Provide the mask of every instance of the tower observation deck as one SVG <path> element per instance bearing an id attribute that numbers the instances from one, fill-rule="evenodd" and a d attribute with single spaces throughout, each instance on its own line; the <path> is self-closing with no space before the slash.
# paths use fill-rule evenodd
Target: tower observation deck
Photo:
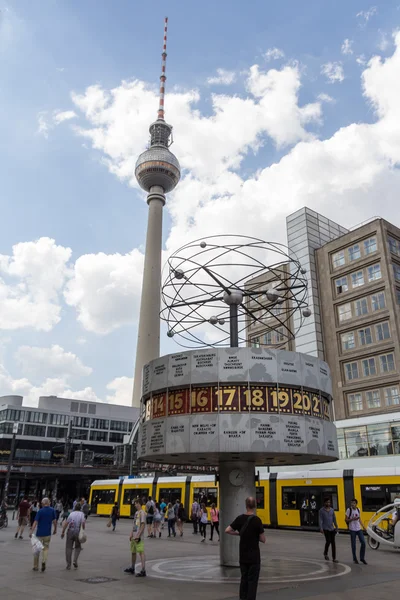
<path id="1" fill-rule="evenodd" d="M 138 158 L 135 169 L 135 175 L 141 188 L 148 193 L 147 200 L 149 208 L 144 267 L 137 344 L 132 405 L 138 407 L 140 403 L 142 370 L 144 365 L 159 356 L 160 350 L 160 322 L 161 276 L 162 226 L 162 219 L 163 207 L 166 200 L 165 195 L 173 190 L 179 182 L 180 176 L 180 166 L 178 160 L 169 149 L 172 142 L 172 126 L 165 122 L 164 113 L 164 98 L 165 94 L 167 46 L 167 32 L 168 18 L 165 18 L 158 114 L 157 120 L 150 125 L 150 145 Z"/>

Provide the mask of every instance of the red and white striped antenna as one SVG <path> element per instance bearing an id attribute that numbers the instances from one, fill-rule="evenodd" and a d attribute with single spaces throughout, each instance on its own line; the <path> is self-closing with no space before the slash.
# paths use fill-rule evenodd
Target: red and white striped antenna
<path id="1" fill-rule="evenodd" d="M 164 120 L 164 99 L 165 93 L 166 71 L 166 62 L 167 54 L 166 50 L 167 46 L 167 35 L 168 17 L 165 17 L 164 24 L 164 36 L 163 41 L 162 62 L 162 66 L 160 80 L 160 89 L 159 100 L 158 119 L 160 120 Z"/>

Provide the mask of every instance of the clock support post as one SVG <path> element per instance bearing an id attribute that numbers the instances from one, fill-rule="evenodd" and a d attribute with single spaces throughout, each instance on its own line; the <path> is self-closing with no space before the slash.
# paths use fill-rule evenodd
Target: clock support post
<path id="1" fill-rule="evenodd" d="M 231 524 L 236 517 L 245 512 L 245 499 L 250 496 L 256 497 L 255 476 L 255 461 L 249 460 L 234 460 L 236 461 L 222 462 L 219 463 L 220 517 L 220 563 L 222 566 L 239 567 L 239 536 L 224 535 L 225 528 Z"/>

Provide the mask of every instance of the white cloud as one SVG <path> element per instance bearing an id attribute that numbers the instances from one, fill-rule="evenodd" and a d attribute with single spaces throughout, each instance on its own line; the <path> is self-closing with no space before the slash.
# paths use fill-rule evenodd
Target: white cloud
<path id="1" fill-rule="evenodd" d="M 49 131 L 52 127 L 52 125 L 48 122 L 47 113 L 46 111 L 42 111 L 38 113 L 37 117 L 37 121 L 38 127 L 36 132 L 38 135 L 42 135 L 45 139 L 48 139 Z"/>
<path id="2" fill-rule="evenodd" d="M 377 45 L 378 49 L 382 52 L 384 52 L 390 47 L 391 43 L 390 39 L 386 33 L 380 30 L 379 29 L 380 39 Z"/>
<path id="3" fill-rule="evenodd" d="M 331 103 L 335 103 L 336 101 L 334 98 L 329 95 L 325 93 L 320 93 L 317 97 L 317 98 L 320 102 Z"/>
<path id="4" fill-rule="evenodd" d="M 341 47 L 341 50 L 342 54 L 346 55 L 350 55 L 353 54 L 353 50 L 352 47 L 354 42 L 352 41 L 354 40 L 345 39 Z"/>
<path id="5" fill-rule="evenodd" d="M 356 17 L 360 19 L 360 26 L 365 26 L 371 18 L 372 16 L 376 15 L 378 11 L 376 6 L 371 6 L 368 10 L 364 11 L 361 11 L 356 14 Z"/>
<path id="6" fill-rule="evenodd" d="M 268 62 L 272 60 L 277 60 L 281 58 L 284 58 L 285 54 L 281 49 L 275 47 L 273 48 L 268 49 L 264 55 L 265 60 Z"/>
<path id="7" fill-rule="evenodd" d="M 63 67 L 56 67 L 56 71 L 60 72 L 64 72 L 65 70 L 65 68 Z"/>
<path id="8" fill-rule="evenodd" d="M 77 116 L 75 112 L 71 110 L 67 111 L 54 111 L 53 116 L 53 120 L 56 125 L 58 125 L 63 122 L 69 120 L 76 118 Z"/>
<path id="9" fill-rule="evenodd" d="M 367 62 L 366 58 L 364 54 L 361 55 L 356 58 L 357 65 L 358 63 L 360 66 L 364 66 L 368 63 Z"/>
<path id="10" fill-rule="evenodd" d="M 15 353 L 15 358 L 17 363 L 21 368 L 23 374 L 32 378 L 41 379 L 44 377 L 61 377 L 66 380 L 72 377 L 78 377 L 87 376 L 92 373 L 92 368 L 84 365 L 77 355 L 71 352 L 67 352 L 60 346 L 55 344 L 49 347 L 20 346 Z"/>
<path id="11" fill-rule="evenodd" d="M 44 237 L 34 242 L 25 242 L 14 245 L 12 256 L 0 255 L 0 329 L 11 330 L 26 327 L 31 327 L 38 330 L 48 331 L 60 321 L 60 294 L 68 274 L 68 264 L 71 254 L 71 249 L 56 245 L 53 239 Z"/>
<path id="12" fill-rule="evenodd" d="M 102 334 L 108 333 L 123 325 L 129 324 L 134 322 L 138 313 L 142 280 L 143 260 L 143 254 L 138 250 L 134 250 L 130 253 L 123 255 L 119 254 L 107 255 L 103 253 L 95 254 L 89 254 L 79 257 L 74 266 L 73 275 L 66 287 L 64 294 L 67 303 L 77 309 L 79 321 L 86 330 Z"/>
<path id="13" fill-rule="evenodd" d="M 217 68 L 217 75 L 207 79 L 207 83 L 211 85 L 213 84 L 224 85 L 230 85 L 236 81 L 236 73 L 233 71 L 226 70 L 222 68 Z"/>
<path id="14" fill-rule="evenodd" d="M 321 66 L 321 73 L 327 77 L 328 83 L 332 84 L 338 82 L 342 82 L 345 78 L 342 64 L 339 62 L 329 62 Z"/>
<path id="15" fill-rule="evenodd" d="M 132 401 L 133 383 L 133 378 L 124 376 L 122 377 L 118 377 L 113 380 L 107 384 L 107 388 L 112 394 L 106 396 L 106 402 L 113 404 L 117 404 L 122 405 L 131 406 Z"/>

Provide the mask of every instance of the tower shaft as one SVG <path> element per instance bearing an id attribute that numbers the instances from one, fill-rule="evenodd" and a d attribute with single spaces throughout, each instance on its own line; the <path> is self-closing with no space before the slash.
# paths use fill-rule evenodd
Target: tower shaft
<path id="1" fill-rule="evenodd" d="M 159 356 L 160 350 L 160 313 L 161 291 L 161 260 L 163 207 L 165 203 L 165 197 L 163 188 L 154 185 L 148 194 L 147 201 L 149 206 L 143 277 L 139 320 L 134 381 L 132 406 L 140 407 L 142 375 L 143 366 L 150 361 Z"/>

